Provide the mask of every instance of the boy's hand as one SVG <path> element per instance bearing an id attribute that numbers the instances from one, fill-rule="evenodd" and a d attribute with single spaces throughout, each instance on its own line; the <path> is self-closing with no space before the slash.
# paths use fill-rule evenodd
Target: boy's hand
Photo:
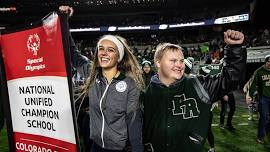
<path id="1" fill-rule="evenodd" d="M 226 30 L 228 31 L 224 32 L 224 41 L 227 45 L 242 44 L 244 40 L 244 34 L 242 32 L 231 30 Z"/>

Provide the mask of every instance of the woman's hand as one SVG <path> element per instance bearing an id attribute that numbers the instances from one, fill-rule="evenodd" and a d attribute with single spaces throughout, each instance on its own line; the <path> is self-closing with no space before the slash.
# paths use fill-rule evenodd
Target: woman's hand
<path id="1" fill-rule="evenodd" d="M 59 11 L 62 13 L 70 15 L 68 16 L 71 17 L 73 15 L 74 11 L 72 7 L 63 5 L 59 7 Z"/>

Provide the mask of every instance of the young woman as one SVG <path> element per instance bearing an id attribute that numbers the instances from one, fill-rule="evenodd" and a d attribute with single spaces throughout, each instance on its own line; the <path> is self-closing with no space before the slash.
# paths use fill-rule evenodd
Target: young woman
<path id="1" fill-rule="evenodd" d="M 142 78 L 137 60 L 132 54 L 130 49 L 125 39 L 119 36 L 109 35 L 105 35 L 99 39 L 93 62 L 91 63 L 78 52 L 73 42 L 71 51 L 72 64 L 81 72 L 89 76 L 83 90 L 83 94 L 88 94 L 89 98 L 90 114 L 90 138 L 94 141 L 91 152 L 102 152 L 121 151 L 130 143 L 132 148 L 132 152 L 143 152 L 142 139 L 142 124 L 139 100 L 140 91 L 144 88 L 143 78 Z M 88 74 L 86 67 L 90 67 L 90 73 Z"/>
<path id="2" fill-rule="evenodd" d="M 152 76 L 156 74 L 155 73 L 152 69 L 151 64 L 151 62 L 147 60 L 144 60 L 142 63 L 143 77 L 145 85 L 146 86 L 148 86 L 150 82 Z"/>
<path id="3" fill-rule="evenodd" d="M 99 39 L 97 44 L 97 48 L 93 62 L 90 66 L 91 70 L 83 91 L 84 94 L 88 94 L 89 98 L 90 112 L 90 137 L 94 142 L 91 152 L 98 152 L 102 151 L 106 152 L 115 151 L 122 151 L 130 142 L 133 152 L 143 152 L 142 139 L 142 126 L 141 113 L 139 101 L 140 92 L 144 87 L 143 79 L 141 75 L 138 63 L 136 59 L 132 54 L 130 49 L 125 39 L 119 36 L 110 35 L 106 35 Z M 76 51 L 74 44 L 72 47 L 72 64 L 81 71 L 88 73 L 84 69 L 90 65 L 88 61 Z"/>
<path id="4" fill-rule="evenodd" d="M 109 35 L 104 35 L 97 43 L 97 48 L 94 57 L 93 62 L 91 62 L 84 56 L 82 56 L 76 47 L 72 38 L 70 35 L 71 64 L 78 70 L 83 77 L 88 77 L 85 85 L 83 89 L 82 95 L 88 95 L 89 99 L 90 131 L 90 138 L 94 141 L 90 152 L 122 152 L 130 143 L 132 152 L 143 152 L 142 135 L 142 115 L 139 101 L 140 91 L 144 89 L 144 84 L 142 76 L 140 72 L 140 67 L 135 57 L 132 53 L 125 39 L 119 36 Z M 69 14 L 70 17 L 74 12 L 71 6 L 60 6 L 59 9 L 60 12 Z"/>

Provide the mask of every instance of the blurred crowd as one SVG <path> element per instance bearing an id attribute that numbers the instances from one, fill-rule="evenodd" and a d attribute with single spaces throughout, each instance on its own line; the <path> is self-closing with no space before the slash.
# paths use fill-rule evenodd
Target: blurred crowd
<path id="1" fill-rule="evenodd" d="M 196 61 L 200 61 L 200 63 L 204 63 L 211 59 L 221 59 L 224 45 L 223 38 L 223 33 L 218 31 L 204 30 L 193 30 L 189 30 L 176 32 L 158 33 L 144 34 L 146 33 L 135 33 L 137 34 L 129 33 L 122 33 L 127 39 L 130 46 L 133 51 L 133 53 L 141 64 L 145 60 L 153 62 L 153 57 L 156 45 L 163 42 L 171 42 L 175 44 L 179 44 L 183 48 L 185 57 L 192 57 Z M 248 29 L 244 29 L 243 32 L 246 34 L 245 39 L 246 47 L 270 46 L 270 38 L 269 29 L 265 28 L 261 29 L 252 30 Z M 79 37 L 76 37 L 76 44 L 80 51 L 86 56 L 91 59 L 95 50 L 95 39 L 88 40 L 87 38 L 83 39 Z"/>

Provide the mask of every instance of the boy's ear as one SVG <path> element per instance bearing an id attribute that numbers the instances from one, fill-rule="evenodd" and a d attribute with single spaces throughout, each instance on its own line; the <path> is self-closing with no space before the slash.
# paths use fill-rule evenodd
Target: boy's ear
<path id="1" fill-rule="evenodd" d="M 160 68 L 160 60 L 157 60 L 155 63 L 157 68 Z"/>

